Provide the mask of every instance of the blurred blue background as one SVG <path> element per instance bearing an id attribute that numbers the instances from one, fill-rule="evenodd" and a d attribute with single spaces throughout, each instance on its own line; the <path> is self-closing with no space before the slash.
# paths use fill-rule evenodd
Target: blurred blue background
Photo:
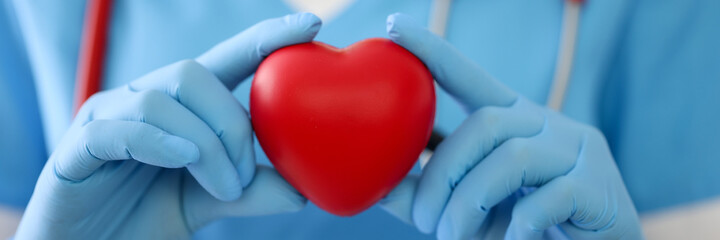
<path id="1" fill-rule="evenodd" d="M 39 115 L 37 98 L 35 94 L 35 87 L 21 36 L 14 14 L 9 8 L 9 1 L 4 0 L 0 2 L 0 138 L 0 180 L 0 204 L 19 208 L 23 208 L 27 203 L 32 193 L 36 181 L 47 157 L 47 153 L 43 151 L 22 151 L 33 148 L 23 147 L 31 145 L 41 145 L 33 149 L 45 149 L 42 128 Z"/>

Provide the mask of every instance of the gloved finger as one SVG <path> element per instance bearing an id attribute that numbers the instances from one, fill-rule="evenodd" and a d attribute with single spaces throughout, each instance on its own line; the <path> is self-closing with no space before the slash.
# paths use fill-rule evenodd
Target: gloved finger
<path id="1" fill-rule="evenodd" d="M 198 117 L 210 127 L 221 141 L 228 157 L 232 162 L 239 174 L 243 186 L 247 186 L 253 178 L 255 167 L 255 159 L 253 145 L 252 127 L 247 113 L 241 105 L 227 88 L 225 88 L 215 76 L 202 66 L 193 60 L 186 60 L 175 63 L 152 72 L 132 82 L 128 85 L 131 90 L 137 92 L 147 90 L 154 90 L 162 92 L 168 95 L 184 106 Z"/>
<path id="2" fill-rule="evenodd" d="M 574 213 L 574 209 L 577 199 L 575 193 L 577 189 L 575 183 L 567 177 L 558 177 L 519 200 L 513 209 L 510 224 L 507 229 L 505 239 L 542 239 L 544 230 L 550 227 L 568 220 Z"/>
<path id="3" fill-rule="evenodd" d="M 415 196 L 417 185 L 419 181 L 419 176 L 411 174 L 408 174 L 404 180 L 399 184 L 387 195 L 382 199 L 378 203 L 381 208 L 402 221 L 413 226 L 412 213 L 413 201 Z"/>
<path id="4" fill-rule="evenodd" d="M 257 216 L 291 212 L 295 212 L 303 209 L 308 200 L 303 196 L 288 183 L 271 167 L 258 165 L 257 168 L 257 173 L 253 182 L 245 190 L 244 194 L 238 199 L 234 201 L 228 202 L 219 201 L 208 194 L 190 178 L 185 180 L 184 200 L 185 204 L 183 211 L 189 228 L 194 231 L 214 220 L 226 217 Z"/>
<path id="5" fill-rule="evenodd" d="M 197 58 L 197 61 L 216 75 L 227 88 L 232 89 L 240 82 L 253 73 L 261 61 L 272 52 L 280 48 L 290 45 L 312 41 L 321 26 L 321 20 L 312 13 L 298 13 L 263 21 L 219 44 Z"/>
<path id="6" fill-rule="evenodd" d="M 177 136 L 187 139 L 197 145 L 201 156 L 198 161 L 187 166 L 188 170 L 203 187 L 214 196 L 222 200 L 235 200 L 242 194 L 242 184 L 238 173 L 227 156 L 225 148 L 215 132 L 201 119 L 192 112 L 166 94 L 155 90 L 148 90 L 135 93 L 128 88 L 120 88 L 103 93 L 97 100 L 91 98 L 89 104 L 96 105 L 88 115 L 89 119 L 112 119 L 145 122 Z"/>
<path id="7" fill-rule="evenodd" d="M 469 116 L 458 129 L 446 138 L 437 148 L 430 160 L 424 168 L 418 187 L 414 203 L 413 214 L 414 221 L 420 231 L 427 233 L 434 232 L 444 207 L 451 195 L 453 189 L 473 167 L 498 146 L 508 139 L 516 137 L 529 137 L 538 134 L 543 127 L 544 119 L 542 115 L 520 110 L 527 101 L 519 101 L 511 108 L 486 107 L 479 110 Z"/>
<path id="8" fill-rule="evenodd" d="M 81 128 L 79 134 L 75 135 L 74 141 L 65 142 L 66 146 L 61 146 L 52 158 L 56 159 L 55 170 L 59 176 L 72 181 L 81 181 L 87 178 L 107 161 L 124 160 L 136 160 L 151 165 L 169 168 L 179 168 L 198 161 L 199 155 L 198 147 L 193 143 L 180 137 L 172 135 L 158 128 L 146 123 L 114 120 L 96 120 L 88 123 Z"/>
<path id="9" fill-rule="evenodd" d="M 462 54 L 449 43 L 428 31 L 424 26 L 415 22 L 407 15 L 396 13 L 387 17 L 387 31 L 391 40 L 407 49 L 421 59 L 429 69 L 440 86 L 465 105 L 467 109 L 471 112 L 484 106 L 509 106 L 514 102 L 518 95 L 501 83 L 495 80 L 476 64 Z"/>
<path id="10" fill-rule="evenodd" d="M 440 219 L 437 235 L 439 239 L 465 239 L 473 235 L 479 229 L 486 217 L 488 210 L 524 186 L 537 186 L 569 172 L 573 167 L 579 153 L 580 146 L 575 146 L 571 143 L 559 143 L 567 145 L 564 147 L 548 146 L 546 136 L 542 135 L 530 138 L 514 138 L 503 143 L 464 176 L 453 192 Z"/>
<path id="11" fill-rule="evenodd" d="M 538 231 L 559 223 L 564 233 L 572 239 L 639 239 L 643 238 L 640 224 L 634 207 L 620 175 L 614 163 L 608 146 L 601 133 L 595 129 L 584 135 L 579 148 L 580 152 L 575 163 L 570 172 L 547 183 L 521 200 L 513 213 L 513 222 L 508 229 L 508 233 L 512 236 L 532 236 L 528 226 Z M 610 161 L 598 161 L 598 159 L 610 159 Z"/>
<path id="12" fill-rule="evenodd" d="M 619 196 L 611 184 L 590 189 L 578 179 L 563 176 L 555 179 L 544 185 L 520 200 L 513 210 L 512 219 L 506 233 L 506 239 L 542 239 L 543 231 L 557 224 L 561 224 L 563 231 L 572 239 L 642 239 L 631 229 L 640 229 L 628 220 L 623 214 L 635 209 L 621 209 L 617 200 Z"/>

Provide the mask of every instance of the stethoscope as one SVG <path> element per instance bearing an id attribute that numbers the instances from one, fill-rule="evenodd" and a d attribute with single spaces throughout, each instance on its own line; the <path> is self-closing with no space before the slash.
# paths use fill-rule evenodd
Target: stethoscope
<path id="1" fill-rule="evenodd" d="M 555 72 L 551 89 L 547 99 L 547 106 L 552 109 L 559 111 L 562 106 L 569 81 L 571 71 L 579 21 L 580 8 L 584 0 L 567 0 L 564 9 L 563 23 L 556 61 Z M 452 0 L 434 0 L 432 10 L 429 20 L 428 28 L 434 33 L 444 38 Z"/>
<path id="2" fill-rule="evenodd" d="M 555 66 L 555 71 L 550 91 L 546 102 L 548 107 L 556 111 L 560 111 L 565 98 L 565 94 L 569 83 L 575 49 L 578 27 L 580 11 L 581 6 L 584 0 L 567 0 L 564 8 L 562 29 Z M 438 35 L 444 38 L 449 16 L 452 0 L 434 0 L 428 26 L 429 30 Z M 431 137 L 424 153 L 420 160 L 421 167 L 424 166 L 432 152 L 443 139 L 443 134 L 438 131 L 433 131 Z"/>
<path id="3" fill-rule="evenodd" d="M 112 4 L 112 0 L 91 0 L 87 2 L 77 70 L 74 104 L 74 111 L 76 114 L 83 102 L 101 89 L 102 78 L 107 42 L 107 38 Z M 562 29 L 556 61 L 555 72 L 550 92 L 547 99 L 547 106 L 559 112 L 564 101 L 571 72 L 579 22 L 580 8 L 584 0 L 567 0 L 564 8 Z M 449 16 L 452 0 L 434 0 L 429 21 L 429 29 L 439 36 L 444 37 Z M 425 151 L 420 159 L 420 165 L 424 167 L 432 152 L 443 139 L 444 135 L 438 131 L 433 131 Z M 557 228 L 551 228 L 549 233 L 559 238 L 565 235 Z"/>
<path id="4" fill-rule="evenodd" d="M 110 17 L 112 5 L 112 0 L 91 0 L 87 2 L 77 71 L 74 104 L 74 111 L 77 111 L 84 101 L 100 90 L 102 81 L 103 68 L 105 57 Z M 562 106 L 569 81 L 573 60 L 579 19 L 580 7 L 584 0 L 568 0 L 565 4 L 562 31 L 556 61 L 554 78 L 547 102 L 549 108 L 560 111 Z M 444 38 L 452 0 L 434 0 L 429 22 L 429 30 Z"/>
<path id="5" fill-rule="evenodd" d="M 85 17 L 78 60 L 73 105 L 73 113 L 77 113 L 81 106 L 88 98 L 101 89 L 102 77 L 106 50 L 108 30 L 112 4 L 112 0 L 88 0 L 86 4 Z"/>
<path id="6" fill-rule="evenodd" d="M 107 35 L 112 5 L 112 0 L 91 0 L 87 3 L 77 70 L 73 110 L 77 112 L 84 101 L 101 89 L 102 78 L 107 42 Z M 572 67 L 581 5 L 584 0 L 569 0 L 565 3 L 562 30 L 555 66 L 555 72 L 550 92 L 547 101 L 547 107 L 560 112 L 565 97 Z M 428 26 L 431 31 L 444 38 L 449 16 L 452 0 L 434 0 Z M 429 151 L 433 151 L 438 144 L 443 140 L 444 135 L 438 131 L 433 131 L 429 142 L 425 148 Z"/>

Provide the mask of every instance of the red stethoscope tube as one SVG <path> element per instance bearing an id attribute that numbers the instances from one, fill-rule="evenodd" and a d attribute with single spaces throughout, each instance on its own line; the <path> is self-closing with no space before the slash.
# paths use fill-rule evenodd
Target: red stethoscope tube
<path id="1" fill-rule="evenodd" d="M 111 11 L 112 0 L 87 0 L 86 10 L 77 68 L 73 110 L 75 115 L 82 104 L 92 95 L 100 90 L 102 81 L 103 66 L 107 43 L 107 36 Z"/>

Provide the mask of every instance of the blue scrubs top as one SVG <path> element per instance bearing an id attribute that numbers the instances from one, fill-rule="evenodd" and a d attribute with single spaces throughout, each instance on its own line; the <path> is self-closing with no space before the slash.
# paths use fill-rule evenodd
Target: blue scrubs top
<path id="1" fill-rule="evenodd" d="M 618 0 L 590 1 L 583 6 L 577 46 L 568 94 L 562 112 L 576 120 L 599 127 L 606 135 L 632 198 L 640 213 L 719 196 L 720 192 L 720 147 L 717 140 L 720 136 L 720 37 L 720 2 L 713 0 L 682 1 Z M 148 72 L 179 60 L 195 57 L 214 45 L 259 21 L 294 12 L 280 0 L 256 1 L 184 1 L 178 2 L 127 0 L 114 2 L 104 81 L 104 88 L 118 87 Z M 551 83 L 559 40 L 563 1 L 481 1 L 457 0 L 452 3 L 446 36 L 451 43 L 502 82 L 534 101 L 544 104 Z M 17 121 L 10 132 L 19 135 L 43 129 L 47 151 L 51 152 L 70 123 L 72 94 L 84 9 L 84 1 L 15 0 L 13 5 L 26 47 L 38 98 L 38 106 L 12 99 L 18 106 L 9 118 L 20 118 L 40 113 L 42 123 Z M 433 238 L 423 235 L 376 207 L 350 218 L 334 217 L 311 204 L 300 212 L 273 216 L 224 219 L 208 225 L 196 234 L 196 238 L 216 238 L 234 236 L 255 239 L 324 239 L 328 238 L 361 239 Z M 427 22 L 431 4 L 429 0 L 365 0 L 354 2 L 337 17 L 324 24 L 316 39 L 340 47 L 371 37 L 385 37 L 385 18 L 391 13 L 404 12 L 423 22 Z M 457 103 L 442 90 L 438 90 L 436 128 L 448 135 L 467 117 Z M 46 160 L 30 153 L 44 152 L 43 143 L 39 142 L 11 149 L 20 156 L 35 156 L 27 164 L 41 163 Z M 250 78 L 234 90 L 234 95 L 247 107 Z M 270 164 L 257 145 L 259 163 Z M 13 173 L 0 176 L 2 182 L 15 178 Z M 16 194 L 13 190 L 2 188 L 1 196 Z M 34 182 L 24 182 L 19 184 L 31 189 Z M 1 147 L 3 154 L 10 149 L 4 143 Z"/>

